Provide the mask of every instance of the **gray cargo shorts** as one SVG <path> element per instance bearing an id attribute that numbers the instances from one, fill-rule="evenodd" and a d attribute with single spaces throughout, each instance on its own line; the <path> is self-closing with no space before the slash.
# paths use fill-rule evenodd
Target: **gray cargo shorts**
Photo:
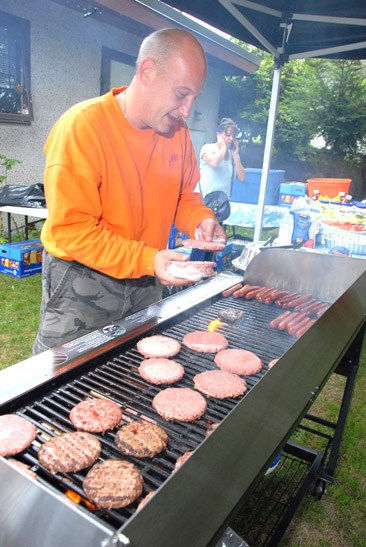
<path id="1" fill-rule="evenodd" d="M 137 311 L 161 299 L 162 295 L 162 287 L 156 278 L 148 276 L 136 279 L 120 279 L 113 278 L 91 269 L 76 262 L 65 261 L 52 256 L 44 250 L 42 269 L 42 295 L 39 328 L 33 348 L 34 355 L 57 345 L 63 344 Z"/>

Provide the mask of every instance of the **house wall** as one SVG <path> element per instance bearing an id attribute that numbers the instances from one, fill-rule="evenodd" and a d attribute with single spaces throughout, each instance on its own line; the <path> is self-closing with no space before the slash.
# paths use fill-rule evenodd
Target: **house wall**
<path id="1" fill-rule="evenodd" d="M 98 95 L 100 91 L 101 59 L 102 45 L 136 57 L 141 40 L 140 37 L 100 22 L 92 17 L 85 18 L 82 14 L 62 6 L 49 0 L 1 0 L 0 10 L 29 20 L 31 24 L 31 78 L 34 120 L 30 126 L 0 123 L 0 153 L 17 159 L 22 162 L 8 173 L 8 184 L 30 184 L 43 181 L 44 160 L 43 147 L 48 134 L 53 124 L 66 109 L 77 102 Z M 201 120 L 195 120 L 193 113 L 187 124 L 193 129 L 192 138 L 197 150 L 202 143 L 214 139 L 219 101 L 221 74 L 219 70 L 209 67 L 207 80 L 203 95 L 197 99 L 194 108 L 202 113 Z"/>

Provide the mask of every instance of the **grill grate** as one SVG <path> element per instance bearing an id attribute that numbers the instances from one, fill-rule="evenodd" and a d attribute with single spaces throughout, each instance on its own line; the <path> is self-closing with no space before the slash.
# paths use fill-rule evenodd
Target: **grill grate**
<path id="1" fill-rule="evenodd" d="M 222 421 L 240 400 L 231 398 L 223 400 L 207 398 L 207 410 L 204 416 L 193 423 L 170 423 L 161 418 L 151 407 L 152 398 L 163 388 L 146 383 L 138 373 L 138 366 L 143 358 L 137 351 L 135 344 L 131 342 L 117 349 L 116 353 L 87 373 L 83 373 L 24 407 L 17 410 L 35 424 L 39 432 L 37 440 L 19 459 L 31 465 L 42 483 L 62 494 L 69 488 L 83 498 L 82 482 L 87 470 L 76 473 L 51 475 L 38 461 L 37 454 L 40 444 L 56 434 L 75 430 L 69 419 L 69 412 L 74 405 L 89 397 L 106 397 L 121 405 L 125 419 L 146 419 L 155 421 L 167 431 L 169 438 L 168 450 L 150 460 L 124 457 L 114 445 L 114 432 L 109 431 L 102 435 L 97 435 L 103 446 L 101 458 L 125 458 L 133 462 L 142 472 L 144 479 L 144 495 L 160 486 L 173 472 L 176 459 L 187 451 L 192 451 L 204 440 L 211 425 Z M 231 307 L 244 312 L 243 317 L 234 324 L 225 324 L 218 330 L 229 339 L 229 347 L 246 349 L 255 352 L 265 364 L 261 372 L 246 379 L 249 391 L 267 371 L 267 365 L 270 360 L 281 357 L 294 342 L 294 338 L 283 332 L 269 330 L 268 323 L 283 311 L 273 305 L 264 305 L 254 300 L 250 301 L 230 297 L 220 299 L 212 303 L 204 303 L 193 314 L 172 320 L 158 332 L 182 341 L 185 334 L 194 330 L 206 330 L 210 321 L 218 318 L 219 311 Z M 193 387 L 192 377 L 204 370 L 215 369 L 214 354 L 199 354 L 183 346 L 176 359 L 185 367 L 185 377 L 174 386 L 183 387 Z M 130 506 L 119 510 L 96 510 L 93 515 L 116 530 L 127 521 L 136 509 L 139 500 Z M 270 331 L 271 343 L 267 343 Z"/>

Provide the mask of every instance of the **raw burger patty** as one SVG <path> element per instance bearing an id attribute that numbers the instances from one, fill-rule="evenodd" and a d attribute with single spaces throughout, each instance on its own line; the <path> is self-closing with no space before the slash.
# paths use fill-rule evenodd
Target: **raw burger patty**
<path id="1" fill-rule="evenodd" d="M 91 399 L 79 403 L 70 411 L 70 420 L 76 429 L 91 432 L 99 432 L 103 433 L 110 429 L 114 429 L 119 424 L 122 419 L 122 412 L 120 406 L 116 403 L 110 400 L 104 399 Z"/>
<path id="2" fill-rule="evenodd" d="M 241 349 L 226 349 L 216 354 L 214 361 L 217 366 L 221 369 L 238 375 L 250 375 L 258 373 L 262 367 L 262 362 L 255 353 Z"/>
<path id="3" fill-rule="evenodd" d="M 0 456 L 9 456 L 17 454 L 28 448 L 35 439 L 37 434 L 36 428 L 32 422 L 25 418 L 16 414 L 7 414 L 0 416 Z"/>
<path id="4" fill-rule="evenodd" d="M 38 458 L 42 465 L 51 471 L 52 474 L 59 473 L 76 472 L 92 465 L 100 455 L 102 447 L 100 441 L 88 432 L 72 432 L 59 435 L 49 440 L 40 447 L 38 454 Z"/>
<path id="5" fill-rule="evenodd" d="M 216 262 L 202 261 L 186 261 L 184 262 L 172 261 L 168 267 L 167 272 L 171 275 L 175 277 L 183 279 L 187 279 L 194 282 L 197 282 L 206 277 L 211 277 L 214 273 L 214 269 L 216 266 Z"/>
<path id="6" fill-rule="evenodd" d="M 203 353 L 215 353 L 221 350 L 226 349 L 228 345 L 228 341 L 225 336 L 220 333 L 207 331 L 193 331 L 193 332 L 186 334 L 183 339 L 183 344 L 190 349 Z"/>
<path id="7" fill-rule="evenodd" d="M 117 459 L 109 459 L 94 465 L 88 472 L 83 482 L 83 489 L 88 499 L 100 508 L 104 508 L 108 509 L 115 508 L 121 508 L 130 504 L 140 496 L 143 490 L 143 478 L 139 470 L 132 463 Z"/>
<path id="8" fill-rule="evenodd" d="M 168 441 L 168 436 L 165 430 L 158 425 L 148 422 L 141 422 L 133 421 L 124 426 L 116 432 L 115 443 L 120 451 L 127 455 L 139 458 L 147 457 L 151 458 L 166 449 Z"/>
<path id="9" fill-rule="evenodd" d="M 231 397 L 237 397 L 244 394 L 247 389 L 246 382 L 237 375 L 226 371 L 218 370 L 210 370 L 197 374 L 193 379 L 195 388 L 209 396 L 220 399 Z"/>
<path id="10" fill-rule="evenodd" d="M 151 358 L 142 361 L 138 369 L 138 371 L 142 377 L 146 381 L 155 385 L 164 384 L 170 384 L 176 382 L 182 378 L 184 374 L 184 367 L 176 361 L 165 358 Z"/>
<path id="11" fill-rule="evenodd" d="M 205 413 L 207 406 L 205 398 L 199 393 L 189 388 L 167 388 L 156 395 L 153 400 L 152 405 L 155 410 L 164 418 L 169 421 L 175 421 L 190 422 L 199 418 Z"/>
<path id="12" fill-rule="evenodd" d="M 192 239 L 186 239 L 181 242 L 184 246 L 202 250 L 211 251 L 220 251 L 224 250 L 226 246 L 226 242 L 220 241 L 208 241 Z"/>
<path id="13" fill-rule="evenodd" d="M 174 467 L 174 471 L 178 470 L 189 458 L 193 452 L 194 451 L 188 451 L 178 458 L 177 459 Z"/>
<path id="14" fill-rule="evenodd" d="M 180 350 L 181 345 L 179 341 L 173 338 L 167 336 L 161 335 L 155 335 L 143 338 L 137 342 L 137 350 L 145 357 L 149 358 L 162 357 L 167 358 L 175 356 Z"/>

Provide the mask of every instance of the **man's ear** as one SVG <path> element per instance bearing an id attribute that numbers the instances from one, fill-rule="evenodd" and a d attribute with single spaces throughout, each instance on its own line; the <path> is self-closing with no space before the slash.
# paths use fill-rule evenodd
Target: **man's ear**
<path id="1" fill-rule="evenodd" d="M 137 72 L 140 79 L 142 85 L 146 86 L 150 84 L 156 76 L 157 70 L 156 64 L 154 60 L 150 58 L 145 58 L 140 64 Z"/>

